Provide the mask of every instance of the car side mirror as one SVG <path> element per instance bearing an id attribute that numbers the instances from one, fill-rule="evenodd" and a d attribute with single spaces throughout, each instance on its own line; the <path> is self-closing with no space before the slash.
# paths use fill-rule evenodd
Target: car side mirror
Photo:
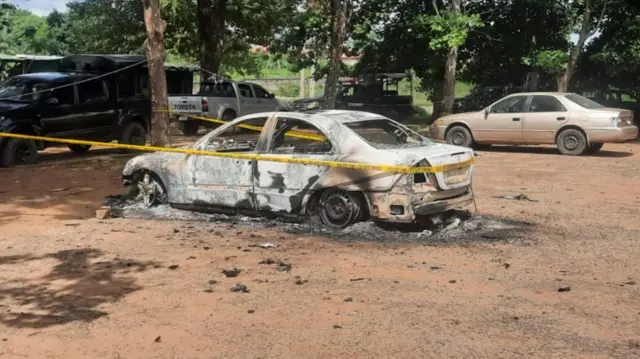
<path id="1" fill-rule="evenodd" d="M 59 102 L 57 98 L 53 97 L 49 98 L 45 101 L 46 106 L 47 105 L 54 106 L 59 104 Z"/>
<path id="2" fill-rule="evenodd" d="M 489 108 L 485 108 L 484 111 L 484 119 L 487 119 L 489 114 Z"/>

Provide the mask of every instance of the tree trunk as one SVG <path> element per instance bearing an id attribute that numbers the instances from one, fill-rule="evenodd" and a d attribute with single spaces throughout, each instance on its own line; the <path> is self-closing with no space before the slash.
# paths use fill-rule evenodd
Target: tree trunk
<path id="1" fill-rule="evenodd" d="M 570 82 L 574 73 L 575 67 L 582 49 L 587 39 L 593 35 L 600 25 L 603 19 L 606 10 L 607 0 L 604 0 L 602 9 L 598 23 L 593 32 L 589 32 L 589 28 L 591 23 L 592 11 L 592 0 L 585 0 L 585 7 L 580 30 L 578 34 L 578 40 L 576 46 L 571 51 L 567 63 L 567 67 L 565 71 L 557 76 L 558 92 L 568 92 Z"/>
<path id="2" fill-rule="evenodd" d="M 170 142 L 169 137 L 169 113 L 156 111 L 159 110 L 167 110 L 168 106 L 167 85 L 164 64 L 165 51 L 164 44 L 164 34 L 166 27 L 165 21 L 161 19 L 159 0 L 143 0 L 144 10 L 144 20 L 147 33 L 147 38 L 145 42 L 145 50 L 148 63 L 149 81 L 151 93 L 152 112 L 151 131 L 151 145 L 161 147 L 168 146 Z"/>
<path id="3" fill-rule="evenodd" d="M 443 96 L 444 82 L 439 82 L 435 84 L 432 98 L 433 108 L 431 116 L 429 121 L 432 123 L 436 120 L 442 115 L 443 103 Z"/>
<path id="4" fill-rule="evenodd" d="M 458 51 L 458 46 L 449 48 L 447 55 L 445 66 L 444 85 L 443 92 L 442 115 L 446 115 L 452 113 L 455 96 L 456 74 Z M 459 15 L 461 11 L 461 0 L 451 0 L 451 10 L 455 15 Z"/>
<path id="5" fill-rule="evenodd" d="M 341 66 L 342 46 L 345 42 L 347 18 L 347 8 L 348 0 L 331 0 L 332 30 L 328 76 L 326 81 L 324 95 L 324 101 L 326 108 L 333 109 L 335 108 L 337 85 L 339 79 Z"/>
<path id="6" fill-rule="evenodd" d="M 201 81 L 210 77 L 214 74 L 218 73 L 223 56 L 225 28 L 225 22 L 226 0 L 197 0 L 199 38 L 200 46 L 199 50 L 200 54 L 201 77 Z"/>

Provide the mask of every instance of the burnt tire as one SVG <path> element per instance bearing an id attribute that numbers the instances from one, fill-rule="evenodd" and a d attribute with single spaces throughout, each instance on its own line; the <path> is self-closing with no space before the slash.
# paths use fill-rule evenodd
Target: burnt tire
<path id="1" fill-rule="evenodd" d="M 588 144 L 586 136 L 580 131 L 576 129 L 564 129 L 558 136 L 557 141 L 557 146 L 559 151 L 564 155 L 568 155 L 575 156 L 582 155 L 588 148 Z"/>
<path id="2" fill-rule="evenodd" d="M 594 144 L 590 144 L 585 153 L 594 154 L 601 150 L 603 146 L 603 143 L 592 143 Z"/>
<path id="3" fill-rule="evenodd" d="M 197 135 L 200 125 L 199 121 L 193 120 L 189 120 L 184 122 L 180 122 L 180 129 L 182 133 L 186 136 L 193 136 Z"/>
<path id="4" fill-rule="evenodd" d="M 145 146 L 147 133 L 144 126 L 137 122 L 131 122 L 126 124 L 118 141 L 118 143 L 123 144 L 127 144 L 141 146 Z M 120 152 L 130 152 L 130 150 L 123 150 Z"/>
<path id="5" fill-rule="evenodd" d="M 77 153 L 85 153 L 93 146 L 89 145 L 83 145 L 71 144 L 67 146 L 72 152 Z"/>
<path id="6" fill-rule="evenodd" d="M 0 166 L 6 167 L 14 165 L 25 165 L 37 163 L 37 148 L 36 143 L 32 140 L 25 139 L 9 138 L 7 141 L 2 151 L 0 159 Z"/>
<path id="7" fill-rule="evenodd" d="M 465 147 L 472 147 L 474 143 L 472 135 L 470 131 L 466 127 L 457 125 L 453 127 L 447 131 L 445 138 L 446 143 L 453 145 Z"/>
<path id="8" fill-rule="evenodd" d="M 359 198 L 352 193 L 339 189 L 328 189 L 322 193 L 318 201 L 317 214 L 322 224 L 333 229 L 341 229 L 349 226 L 358 221 L 361 217 L 361 202 Z"/>

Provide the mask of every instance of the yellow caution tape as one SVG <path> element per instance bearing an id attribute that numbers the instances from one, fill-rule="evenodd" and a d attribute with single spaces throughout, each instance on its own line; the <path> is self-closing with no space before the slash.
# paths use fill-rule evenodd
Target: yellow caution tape
<path id="1" fill-rule="evenodd" d="M 170 110 L 154 110 L 157 112 L 167 112 L 171 115 L 181 116 L 213 123 L 224 124 L 228 123 L 228 121 L 221 120 L 219 119 L 182 113 L 174 112 Z M 327 140 L 326 136 L 321 135 L 306 133 L 302 131 L 286 131 L 285 136 L 300 138 L 323 142 Z M 263 127 L 243 124 L 239 124 L 237 127 L 248 129 L 261 132 L 263 129 Z"/>
<path id="2" fill-rule="evenodd" d="M 68 144 L 99 146 L 143 151 L 154 152 L 166 152 L 193 155 L 198 155 L 227 158 L 287 163 L 349 169 L 377 171 L 396 173 L 436 173 L 469 167 L 474 163 L 474 157 L 462 162 L 428 167 L 417 167 L 390 165 L 380 165 L 310 159 L 292 158 L 270 155 L 238 153 L 231 153 L 180 148 L 163 147 L 145 146 L 93 141 L 66 139 L 11 133 L 4 133 L 0 132 L 0 137 L 14 138 Z"/>

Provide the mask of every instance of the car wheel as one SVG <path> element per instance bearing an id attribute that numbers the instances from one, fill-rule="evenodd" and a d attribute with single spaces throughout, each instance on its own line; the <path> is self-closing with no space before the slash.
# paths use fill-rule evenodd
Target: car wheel
<path id="1" fill-rule="evenodd" d="M 197 135 L 200 125 L 199 121 L 191 120 L 184 122 L 180 122 L 180 128 L 182 133 L 187 136 L 192 136 Z"/>
<path id="2" fill-rule="evenodd" d="M 471 147 L 473 144 L 473 139 L 472 135 L 469 130 L 465 127 L 461 126 L 455 126 L 449 130 L 446 135 L 445 139 L 448 144 L 465 147 Z"/>
<path id="3" fill-rule="evenodd" d="M 603 145 L 603 143 L 593 143 L 595 144 L 590 144 L 586 152 L 589 153 L 593 154 L 598 152 L 598 151 L 602 149 Z"/>
<path id="4" fill-rule="evenodd" d="M 566 129 L 560 133 L 557 139 L 557 145 L 560 152 L 565 155 L 572 155 L 574 156 L 583 154 L 588 149 L 587 140 L 584 134 L 580 131 L 576 129 Z"/>
<path id="5" fill-rule="evenodd" d="M 7 141 L 2 152 L 2 156 L 0 160 L 0 165 L 5 166 L 34 164 L 37 160 L 37 148 L 36 144 L 33 140 L 12 138 Z"/>
<path id="6" fill-rule="evenodd" d="M 342 229 L 356 222 L 360 217 L 360 201 L 352 194 L 346 191 L 338 189 L 330 189 L 322 193 L 318 205 L 319 205 L 318 212 L 320 219 L 325 226 L 335 229 Z"/>
<path id="7" fill-rule="evenodd" d="M 134 184 L 132 196 L 135 201 L 144 204 L 145 207 L 149 208 L 155 205 L 164 204 L 167 202 L 167 197 L 165 188 L 162 182 L 154 173 L 145 172 L 140 174 L 138 179 Z"/>
<path id="8" fill-rule="evenodd" d="M 146 142 L 146 130 L 140 123 L 136 122 L 129 122 L 124 128 L 121 136 L 118 143 L 123 144 L 128 144 L 140 146 L 145 146 Z"/>
<path id="9" fill-rule="evenodd" d="M 89 145 L 83 145 L 72 144 L 68 145 L 68 147 L 72 152 L 77 153 L 84 153 L 88 151 L 93 146 Z"/>
<path id="10" fill-rule="evenodd" d="M 233 120 L 236 118 L 236 114 L 234 111 L 228 110 L 223 113 L 221 120 L 228 122 Z"/>

